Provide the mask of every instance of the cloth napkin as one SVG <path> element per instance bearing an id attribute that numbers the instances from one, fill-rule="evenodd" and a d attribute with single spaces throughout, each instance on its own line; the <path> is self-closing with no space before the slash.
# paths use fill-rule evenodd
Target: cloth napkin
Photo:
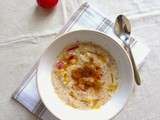
<path id="1" fill-rule="evenodd" d="M 72 31 L 80 29 L 86 29 L 97 30 L 106 34 L 116 40 L 119 44 L 123 45 L 122 41 L 114 34 L 113 30 L 113 26 L 114 24 L 91 5 L 89 3 L 85 3 L 80 6 L 80 7 L 71 17 L 61 30 L 58 35 L 62 34 L 66 32 Z M 29 111 L 40 119 L 45 120 L 58 120 L 58 118 L 49 112 L 42 102 L 38 93 L 36 82 L 37 77 L 36 75 L 37 71 L 38 61 L 33 67 L 29 73 L 24 77 L 24 80 L 21 85 L 14 93 L 12 97 L 12 98 L 18 102 Z M 144 61 L 146 56 L 148 55 L 149 51 L 148 47 L 141 43 L 133 39 L 130 41 L 132 48 L 132 49 L 136 64 L 140 69 L 140 67 Z"/>

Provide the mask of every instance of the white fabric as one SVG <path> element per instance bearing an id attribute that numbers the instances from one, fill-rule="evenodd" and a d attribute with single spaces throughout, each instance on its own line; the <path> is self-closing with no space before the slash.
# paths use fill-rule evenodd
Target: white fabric
<path id="1" fill-rule="evenodd" d="M 80 6 L 80 7 L 72 16 L 64 26 L 58 34 L 58 35 L 63 33 L 65 32 L 77 30 L 82 29 L 86 29 L 97 30 L 103 32 L 116 40 L 119 44 L 123 45 L 123 42 L 114 34 L 113 30 L 114 26 L 113 22 L 112 22 L 105 17 L 97 10 L 91 5 L 87 3 L 85 3 Z M 24 82 L 13 95 L 13 98 L 18 102 L 22 104 L 22 106 L 29 110 L 32 113 L 36 116 L 44 120 L 52 119 L 57 120 L 56 117 L 51 114 L 45 107 L 41 101 L 41 100 L 38 94 L 36 83 L 36 79 L 37 65 L 39 64 L 36 64 L 32 69 L 26 76 L 24 79 Z M 136 63 L 139 68 L 143 61 L 144 63 L 145 58 L 148 54 L 149 50 L 145 45 L 140 43 L 140 42 L 134 40 L 131 43 L 133 53 L 135 60 Z"/>
<path id="2" fill-rule="evenodd" d="M 71 14 L 75 11 L 80 4 L 82 0 L 63 0 L 65 6 L 68 10 L 63 10 L 60 4 L 56 7 L 58 8 L 52 12 L 48 12 L 44 10 L 40 10 L 36 8 L 36 0 L 10 0 L 12 1 L 4 0 L 0 0 L 0 43 L 0 86 L 0 120 L 8 120 L 12 119 L 19 120 L 35 120 L 36 118 L 29 113 L 24 109 L 10 99 L 11 95 L 18 85 L 20 85 L 24 76 L 30 69 L 37 60 L 47 46 L 51 43 L 55 36 L 44 36 L 47 34 L 51 34 L 58 31 Z M 127 15 L 130 19 L 132 23 L 133 31 L 133 35 L 136 39 L 141 41 L 148 45 L 152 50 L 150 56 L 146 60 L 143 66 L 140 71 L 142 79 L 144 79 L 143 83 L 141 87 L 136 87 L 135 92 L 132 96 L 130 100 L 125 108 L 118 116 L 113 119 L 118 120 L 159 120 L 160 116 L 160 106 L 159 108 L 160 100 L 159 102 L 160 95 L 159 93 L 160 89 L 159 85 L 160 85 L 159 77 L 160 73 L 160 69 L 159 65 L 160 61 L 160 57 L 159 53 L 160 49 L 159 35 L 160 31 L 160 1 L 158 0 L 115 0 L 87 0 L 94 4 L 98 8 L 112 20 L 119 14 L 123 14 Z M 76 3 L 77 7 L 72 3 Z M 63 18 L 65 14 L 65 19 Z"/>

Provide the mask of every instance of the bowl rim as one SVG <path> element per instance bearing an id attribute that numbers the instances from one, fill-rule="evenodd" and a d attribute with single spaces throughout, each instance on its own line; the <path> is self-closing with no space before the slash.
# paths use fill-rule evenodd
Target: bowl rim
<path id="1" fill-rule="evenodd" d="M 128 102 L 128 101 L 130 97 L 133 92 L 135 84 L 134 83 L 134 72 L 133 68 L 132 63 L 128 54 L 124 47 L 117 42 L 116 39 L 109 36 L 103 32 L 102 32 L 95 30 L 80 29 L 80 30 L 69 31 L 61 34 L 55 37 L 55 38 L 45 50 L 41 56 L 38 63 L 37 72 L 37 78 L 36 83 L 38 90 L 39 95 L 42 102 L 50 113 L 55 117 L 59 119 L 61 119 L 57 117 L 59 116 L 55 116 L 55 115 L 50 108 L 46 102 L 43 98 L 42 96 L 43 96 L 40 91 L 41 88 L 40 87 L 38 84 L 39 84 L 38 75 L 40 69 L 39 69 L 41 61 L 41 58 L 45 55 L 47 51 L 52 45 L 56 41 L 62 37 L 68 34 L 71 34 L 77 32 L 95 32 L 104 36 L 106 36 L 110 39 L 113 40 L 114 43 L 118 45 L 117 46 L 121 48 L 125 54 L 128 60 L 131 70 L 131 81 L 132 85 L 131 86 L 131 90 L 128 95 L 126 99 L 126 101 L 122 108 L 110 118 L 108 120 L 112 119 L 118 115 L 124 108 Z"/>

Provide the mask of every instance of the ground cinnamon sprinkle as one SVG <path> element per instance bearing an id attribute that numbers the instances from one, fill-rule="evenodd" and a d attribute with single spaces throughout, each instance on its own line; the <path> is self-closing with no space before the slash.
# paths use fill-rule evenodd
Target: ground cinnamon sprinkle
<path id="1" fill-rule="evenodd" d="M 78 68 L 74 70 L 72 70 L 71 75 L 72 78 L 75 82 L 75 87 L 80 89 L 84 91 L 88 90 L 88 89 L 92 88 L 96 91 L 98 91 L 101 87 L 101 82 L 100 82 L 102 75 L 101 68 L 92 63 L 93 64 L 87 63 L 85 64 L 80 68 Z"/>

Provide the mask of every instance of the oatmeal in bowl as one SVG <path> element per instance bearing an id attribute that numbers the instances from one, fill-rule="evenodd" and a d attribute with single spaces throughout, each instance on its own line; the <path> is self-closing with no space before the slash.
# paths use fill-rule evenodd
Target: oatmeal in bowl
<path id="1" fill-rule="evenodd" d="M 116 62 L 112 56 L 105 50 L 99 46 L 91 42 L 85 43 L 86 42 L 82 43 L 77 42 L 77 43 L 71 45 L 63 49 L 60 53 L 57 58 L 57 61 L 54 67 L 52 79 L 53 79 L 53 84 L 55 88 L 55 90 L 58 96 L 67 104 L 75 108 L 82 109 L 97 109 L 107 102 L 116 91 L 118 87 L 118 71 L 117 67 Z"/>

